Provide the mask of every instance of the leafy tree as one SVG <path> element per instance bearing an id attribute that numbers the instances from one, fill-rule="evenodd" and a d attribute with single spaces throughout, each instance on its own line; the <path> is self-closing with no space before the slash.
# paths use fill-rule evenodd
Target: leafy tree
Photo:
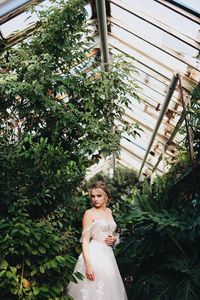
<path id="1" fill-rule="evenodd" d="M 92 45 L 91 34 L 86 27 L 86 13 L 82 1 L 72 0 L 68 1 L 51 1 L 53 5 L 46 10 L 38 10 L 39 21 L 33 35 L 14 47 L 7 47 L 0 57 L 3 73 L 0 74 L 0 171 L 0 295 L 2 299 L 33 299 L 42 300 L 47 299 L 62 300 L 67 299 L 66 287 L 70 279 L 77 280 L 71 275 L 75 259 L 70 255 L 76 252 L 75 245 L 78 237 L 76 227 L 85 204 L 77 197 L 87 168 L 100 158 L 118 150 L 120 138 L 124 131 L 135 134 L 135 127 L 124 122 L 117 126 L 116 119 L 122 119 L 124 108 L 129 105 L 130 97 L 138 98 L 136 92 L 137 86 L 130 76 L 134 70 L 121 58 L 113 59 L 109 71 L 103 70 L 95 59 L 90 57 L 89 52 Z"/>

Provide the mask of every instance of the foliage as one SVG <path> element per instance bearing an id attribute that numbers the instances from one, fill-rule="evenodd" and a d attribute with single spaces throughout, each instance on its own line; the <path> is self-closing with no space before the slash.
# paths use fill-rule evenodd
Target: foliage
<path id="1" fill-rule="evenodd" d="M 200 146 L 199 148 L 200 142 L 200 129 L 199 131 L 200 125 L 200 85 L 198 84 L 194 89 L 191 94 L 190 102 L 187 104 L 186 109 L 186 114 L 188 129 L 190 133 L 193 146 L 192 145 L 194 152 L 194 161 L 198 162 L 200 157 Z M 185 137 L 181 143 L 179 144 L 179 148 L 180 148 L 184 158 L 188 162 L 190 158 L 189 155 L 189 151 L 187 151 L 188 147 L 187 133 L 186 130 L 185 121 L 184 123 L 180 130 L 179 130 Z M 191 161 L 190 163 L 190 168 L 191 166 Z"/>
<path id="2" fill-rule="evenodd" d="M 77 244 L 78 234 L 76 228 L 86 204 L 85 196 L 81 195 L 81 185 L 87 168 L 101 157 L 119 149 L 119 142 L 124 130 L 135 136 L 137 126 L 122 121 L 118 127 L 115 120 L 122 119 L 124 108 L 129 105 L 131 96 L 138 100 L 136 92 L 137 86 L 130 76 L 134 70 L 121 58 L 114 59 L 108 71 L 101 68 L 95 58 L 90 58 L 91 39 L 86 24 L 86 13 L 82 1 L 73 0 L 60 2 L 51 1 L 53 5 L 46 10 L 37 11 L 39 21 L 31 37 L 12 48 L 7 47 L 0 57 L 3 73 L 0 74 L 0 166 L 1 170 L 0 179 L 0 251 L 1 255 L 0 274 L 0 295 L 2 299 L 15 300 L 13 299 L 62 300 L 67 299 L 66 287 L 70 279 L 77 280 L 71 276 L 75 260 L 70 256 L 78 251 L 73 244 Z"/>
<path id="3" fill-rule="evenodd" d="M 130 102 L 128 94 L 137 98 L 135 91 L 137 86 L 130 76 L 133 70 L 124 60 L 117 58 L 111 64 L 108 72 L 101 69 L 94 58 L 88 58 L 89 45 L 90 39 L 85 24 L 85 12 L 79 1 L 69 1 L 66 6 L 62 0 L 59 9 L 53 6 L 46 12 L 41 11 L 40 16 L 42 24 L 34 33 L 31 39 L 21 43 L 17 48 L 8 49 L 2 56 L 2 67 L 9 72 L 0 75 L 1 123 L 1 131 L 7 134 L 10 129 L 10 139 L 14 138 L 18 127 L 18 136 L 22 138 L 23 133 L 34 133 L 35 142 L 42 137 L 48 137 L 48 143 L 59 144 L 70 153 L 73 160 L 78 160 L 80 156 L 89 164 L 88 156 L 92 155 L 92 159 L 98 159 L 101 155 L 105 155 L 119 149 L 119 140 L 122 133 L 127 130 L 135 135 L 135 130 L 125 122 L 116 127 L 115 133 L 112 129 L 116 119 L 121 119 L 124 109 Z M 15 124 L 16 130 L 12 131 Z M 91 158 L 90 163 L 94 163 Z"/>
<path id="4" fill-rule="evenodd" d="M 189 114 L 189 125 L 192 131 L 193 137 L 193 145 L 196 157 L 196 161 L 200 159 L 200 85 L 199 85 L 193 90 L 191 100 L 191 106 L 189 109 L 188 116 Z"/>
<path id="5" fill-rule="evenodd" d="M 1 152 L 0 160 L 1 166 L 0 182 L 1 186 L 0 196 L 1 198 L 1 210 L 0 214 L 7 214 L 14 213 L 18 204 L 27 209 L 32 218 L 45 217 L 59 205 L 66 203 L 72 196 L 83 172 L 80 161 L 70 161 L 68 152 L 61 147 L 48 144 L 47 138 L 40 138 L 39 142 L 35 143 L 31 137 L 25 137 L 23 140 L 16 144 L 0 144 Z"/>
<path id="6" fill-rule="evenodd" d="M 1 297 L 8 299 L 67 299 L 66 292 L 66 286 L 70 279 L 74 264 L 74 260 L 71 254 L 74 247 L 73 243 L 77 241 L 76 232 L 72 227 L 73 223 L 72 220 L 73 216 L 68 212 L 73 210 L 72 196 L 80 179 L 80 170 L 75 163 L 70 161 L 66 152 L 60 147 L 51 145 L 47 143 L 47 139 L 41 138 L 38 143 L 34 143 L 30 137 L 16 144 L 8 144 L 1 141 L 0 161 L 1 169 L 0 180 L 1 188 L 0 197 L 1 201 L 0 222 L 1 233 L 0 240 L 0 249 L 2 266 L 1 270 L 0 293 Z M 65 218 L 61 218 L 62 213 Z"/>
<path id="7" fill-rule="evenodd" d="M 67 282 L 72 278 L 71 274 L 74 263 L 74 258 L 66 252 L 67 248 L 67 242 L 60 239 L 60 235 L 51 224 L 45 220 L 37 220 L 33 221 L 26 212 L 20 212 L 20 215 L 9 219 L 0 219 L 1 239 L 0 246 L 2 254 L 0 268 L 0 291 L 2 299 L 68 299 L 65 292 Z M 66 239 L 70 233 L 66 231 Z M 80 274 L 75 274 L 80 278 Z"/>
<path id="8" fill-rule="evenodd" d="M 182 190 L 182 193 L 173 195 L 171 188 L 172 177 L 168 175 L 161 178 L 157 178 L 152 186 L 145 181 L 140 191 L 134 194 L 132 200 L 135 205 L 126 215 L 122 216 L 120 221 L 124 224 L 123 234 L 124 236 L 118 250 L 118 260 L 122 274 L 125 278 L 130 299 L 138 300 L 157 299 L 163 300 L 182 299 L 186 299 L 195 300 L 200 298 L 198 284 L 200 277 L 200 264 L 199 247 L 200 221 L 199 223 L 200 202 L 199 198 L 191 198 L 191 194 L 186 193 L 187 189 Z M 174 192 L 176 185 L 173 185 Z"/>

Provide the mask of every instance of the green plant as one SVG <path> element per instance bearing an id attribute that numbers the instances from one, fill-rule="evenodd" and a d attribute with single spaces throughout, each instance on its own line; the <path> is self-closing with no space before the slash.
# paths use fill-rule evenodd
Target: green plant
<path id="1" fill-rule="evenodd" d="M 167 175 L 161 179 L 157 178 L 152 187 L 145 181 L 143 187 L 140 192 L 136 193 L 133 200 L 135 205 L 128 213 L 122 216 L 120 222 L 124 224 L 122 243 L 118 247 L 118 260 L 122 274 L 125 278 L 130 299 L 148 299 L 157 300 L 188 299 L 195 300 L 199 298 L 199 294 L 198 283 L 200 276 L 199 236 L 200 232 L 199 211 L 199 198 L 191 200 L 191 194 L 188 195 L 186 185 L 175 201 L 171 201 L 173 197 L 177 197 L 177 193 L 172 194 L 171 187 L 172 178 Z M 174 192 L 177 185 L 173 185 Z M 161 180 L 162 185 L 158 185 Z M 163 200 L 161 196 L 165 196 Z"/>
<path id="2" fill-rule="evenodd" d="M 82 1 L 72 0 L 68 1 L 50 1 L 54 4 L 46 10 L 37 11 L 39 21 L 31 37 L 12 48 L 7 47 L 0 55 L 1 65 L 5 72 L 0 74 L 0 174 L 0 226 L 1 230 L 0 249 L 0 295 L 2 299 L 64 300 L 69 298 L 66 294 L 66 288 L 69 280 L 77 280 L 72 275 L 74 260 L 71 254 L 75 256 L 80 249 L 76 246 L 79 234 L 76 228 L 86 204 L 85 196 L 78 197 L 87 167 L 97 161 L 101 156 L 105 156 L 119 149 L 119 142 L 124 130 L 135 135 L 135 125 L 124 122 L 121 126 L 116 126 L 115 119 L 121 119 L 125 106 L 129 105 L 129 94 L 137 98 L 136 91 L 137 86 L 130 76 L 134 70 L 121 58 L 114 59 L 108 71 L 100 69 L 99 63 L 93 58 L 88 57 L 91 45 L 91 40 L 86 24 L 86 13 Z M 112 130 L 115 125 L 116 131 Z"/>
<path id="3" fill-rule="evenodd" d="M 200 133 L 199 129 L 200 127 L 200 103 L 199 98 L 200 100 L 200 85 L 198 84 L 194 89 L 191 94 L 191 100 L 189 104 L 186 109 L 187 109 L 187 113 L 186 114 L 187 118 L 188 126 L 192 135 L 193 144 L 194 152 L 194 159 L 198 161 L 200 157 L 200 147 L 199 149 Z M 188 148 L 185 146 L 188 144 L 187 140 L 184 140 L 182 144 L 182 149 Z M 184 125 L 181 130 L 185 135 L 186 133 L 186 129 Z"/>
<path id="4" fill-rule="evenodd" d="M 9 220 L 3 219 L 0 220 L 1 238 L 0 246 L 1 250 L 0 277 L 0 292 L 2 299 L 54 299 L 59 297 L 59 299 L 68 299 L 65 292 L 66 285 L 72 277 L 72 272 L 75 260 L 67 250 L 68 243 L 60 238 L 60 234 L 55 229 L 49 221 L 45 220 L 34 220 L 30 219 L 29 215 L 20 211 L 20 215 Z M 82 275 L 75 274 L 79 279 Z M 69 230 L 68 235 L 71 235 Z"/>

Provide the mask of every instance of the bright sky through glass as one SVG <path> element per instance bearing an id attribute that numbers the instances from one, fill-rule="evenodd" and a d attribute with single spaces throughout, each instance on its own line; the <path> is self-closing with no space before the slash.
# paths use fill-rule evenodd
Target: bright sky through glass
<path id="1" fill-rule="evenodd" d="M 0 0 L 0 16 L 3 16 L 11 11 L 12 11 L 22 5 L 23 5 L 30 1 L 28 0 L 16 0 L 18 1 L 14 0 Z"/>
<path id="2" fill-rule="evenodd" d="M 176 33 L 194 40 L 199 40 L 199 30 L 200 28 L 198 24 L 171 10 L 166 8 L 153 0 L 123 0 L 119 2 L 122 7 L 116 6 L 114 0 L 111 6 L 112 16 L 117 19 L 125 30 L 114 24 L 112 27 L 112 33 L 117 37 L 135 49 L 135 56 L 136 58 L 140 57 L 142 61 L 148 60 L 148 57 L 158 62 L 157 68 L 159 68 L 159 61 L 160 63 L 160 67 L 167 62 L 168 67 L 172 70 L 177 70 L 186 72 L 188 63 L 198 68 L 199 68 L 198 61 L 198 50 L 176 38 Z M 159 22 L 162 29 L 162 24 L 167 27 L 172 34 L 170 34 L 159 28 L 134 15 L 137 9 L 141 13 L 144 18 L 146 16 L 156 23 Z M 199 4 L 200 0 L 192 2 L 198 4 Z M 179 59 L 173 57 L 173 55 L 179 57 Z M 130 31 L 135 32 L 131 35 Z M 124 7 L 129 9 L 127 11 Z M 132 53 L 134 56 L 134 49 Z M 130 13 L 131 10 L 134 14 Z"/>
<path id="3" fill-rule="evenodd" d="M 25 29 L 32 25 L 39 20 L 37 14 L 35 13 L 32 14 L 28 12 L 24 12 L 13 18 L 1 25 L 1 31 L 4 38 L 6 38 L 17 31 L 20 31 Z M 45 8 L 49 6 L 50 2 L 47 0 L 41 4 L 37 6 L 37 10 L 45 9 Z M 23 2 L 21 1 L 20 1 L 18 2 Z"/>
<path id="4" fill-rule="evenodd" d="M 199 13 L 200 13 L 200 1 L 198 0 L 180 0 L 178 1 L 174 1 L 176 2 L 186 6 L 191 9 Z"/>
<path id="5" fill-rule="evenodd" d="M 15 34 L 16 31 L 20 31 L 25 29 L 32 25 L 39 20 L 37 15 L 36 13 L 32 14 L 27 12 L 24 12 L 1 25 L 1 32 L 4 38 L 8 38 L 11 34 Z M 14 0 L 9 1 L 5 0 L 0 0 L 0 10 L 2 15 L 3 15 L 3 11 L 7 12 L 9 7 L 10 9 L 13 7 L 15 8 L 20 6 L 20 4 L 23 4 L 30 1 L 24 0 L 18 0 L 12 1 Z M 40 4 L 36 6 L 38 11 L 47 7 L 51 4 L 52 5 L 49 0 L 45 0 L 47 1 L 44 1 Z M 88 15 L 88 19 L 91 15 L 91 9 L 89 4 L 84 7 L 86 8 Z"/>

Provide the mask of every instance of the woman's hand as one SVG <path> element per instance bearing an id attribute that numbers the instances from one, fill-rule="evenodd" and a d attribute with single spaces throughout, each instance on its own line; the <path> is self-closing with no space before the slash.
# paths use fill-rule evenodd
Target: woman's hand
<path id="1" fill-rule="evenodd" d="M 106 239 L 105 238 L 105 243 L 110 246 L 112 246 L 115 242 L 117 238 L 115 235 L 108 235 Z"/>
<path id="2" fill-rule="evenodd" d="M 86 275 L 87 279 L 91 280 L 91 281 L 95 280 L 95 274 L 93 269 L 91 265 L 89 264 L 90 265 L 86 265 Z"/>

